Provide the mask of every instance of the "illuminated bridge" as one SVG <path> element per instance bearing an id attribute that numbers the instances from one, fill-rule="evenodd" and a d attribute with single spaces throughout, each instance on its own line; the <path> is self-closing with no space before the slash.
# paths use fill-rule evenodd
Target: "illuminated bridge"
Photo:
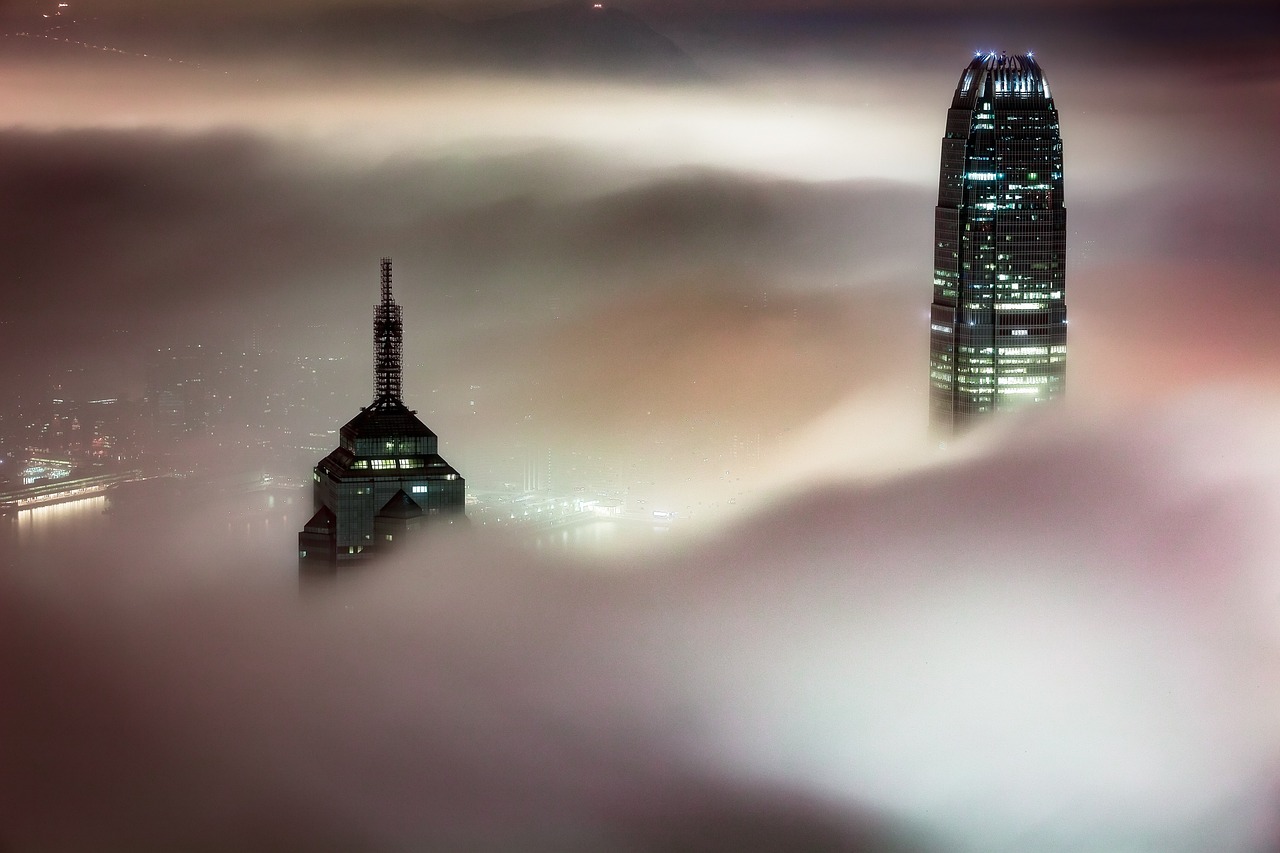
<path id="1" fill-rule="evenodd" d="M 0 493 L 0 513 L 5 515 L 32 508 L 102 496 L 110 487 L 123 483 L 146 479 L 140 469 L 121 472 L 81 477 L 70 477 L 32 485 Z"/>

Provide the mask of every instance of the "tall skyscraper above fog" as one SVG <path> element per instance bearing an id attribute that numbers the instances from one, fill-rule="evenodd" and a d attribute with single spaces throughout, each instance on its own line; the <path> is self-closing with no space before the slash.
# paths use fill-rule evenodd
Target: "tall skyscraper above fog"
<path id="1" fill-rule="evenodd" d="M 438 455 L 438 438 L 402 401 L 402 350 L 403 328 L 401 307 L 392 299 L 391 259 L 381 259 L 381 300 L 374 313 L 375 386 L 374 400 L 340 430 L 340 445 L 313 468 L 314 515 L 299 534 L 299 570 L 324 572 L 342 564 L 393 548 L 420 528 L 433 523 L 464 521 L 465 485 L 463 478 Z"/>
<path id="2" fill-rule="evenodd" d="M 1031 54 L 1010 56 L 993 52 L 977 55 L 963 72 L 951 103 L 942 145 L 938 203 L 935 212 L 935 268 L 931 314 L 930 398 L 931 433 L 942 443 L 987 416 L 1061 398 L 1065 390 L 1067 318 L 1065 300 L 1065 210 L 1063 200 L 1063 162 L 1058 113 L 1043 71 Z"/>

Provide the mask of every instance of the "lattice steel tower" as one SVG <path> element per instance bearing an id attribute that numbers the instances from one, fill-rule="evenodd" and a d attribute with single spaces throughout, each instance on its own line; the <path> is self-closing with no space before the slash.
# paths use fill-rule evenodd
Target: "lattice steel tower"
<path id="1" fill-rule="evenodd" d="M 374 314 L 375 362 L 375 398 L 370 407 L 374 409 L 384 408 L 402 402 L 402 361 L 403 327 L 401 307 L 392 299 L 392 261 L 384 256 L 381 260 L 381 302 L 376 306 Z"/>
<path id="2" fill-rule="evenodd" d="M 1032 54 L 1010 56 L 993 52 L 976 56 L 962 74 L 949 111 L 942 146 L 938 203 L 935 213 L 935 268 L 931 314 L 930 402 L 931 433 L 942 444 L 976 421 L 994 414 L 1061 398 L 1065 390 L 1066 356 L 1065 254 L 1065 210 L 1063 202 L 1063 160 L 1058 115 L 1047 80 Z"/>

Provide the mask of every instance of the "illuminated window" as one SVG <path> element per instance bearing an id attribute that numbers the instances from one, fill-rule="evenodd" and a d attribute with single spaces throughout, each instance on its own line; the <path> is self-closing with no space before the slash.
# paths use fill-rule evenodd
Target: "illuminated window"
<path id="1" fill-rule="evenodd" d="M 371 461 L 371 467 L 376 470 L 396 469 L 396 461 L 393 459 L 376 459 Z"/>

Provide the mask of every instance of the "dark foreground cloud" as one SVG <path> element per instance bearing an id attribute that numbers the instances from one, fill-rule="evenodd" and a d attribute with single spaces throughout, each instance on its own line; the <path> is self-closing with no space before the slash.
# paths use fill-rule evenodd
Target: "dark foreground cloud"
<path id="1" fill-rule="evenodd" d="M 286 566 L 226 537 L 211 514 L 130 530 L 11 562 L 0 585 L 0 814 L 12 849 L 274 849 L 278 848 L 636 850 L 735 849 L 1264 851 L 1274 849 L 1280 748 L 1275 514 L 1280 504 L 1268 450 L 1278 411 L 1248 398 L 1210 392 L 1128 419 L 1014 421 L 948 463 L 877 486 L 840 486 L 798 494 L 685 553 L 612 564 L 557 566 L 482 540 L 446 538 L 331 587 L 298 596 Z"/>

